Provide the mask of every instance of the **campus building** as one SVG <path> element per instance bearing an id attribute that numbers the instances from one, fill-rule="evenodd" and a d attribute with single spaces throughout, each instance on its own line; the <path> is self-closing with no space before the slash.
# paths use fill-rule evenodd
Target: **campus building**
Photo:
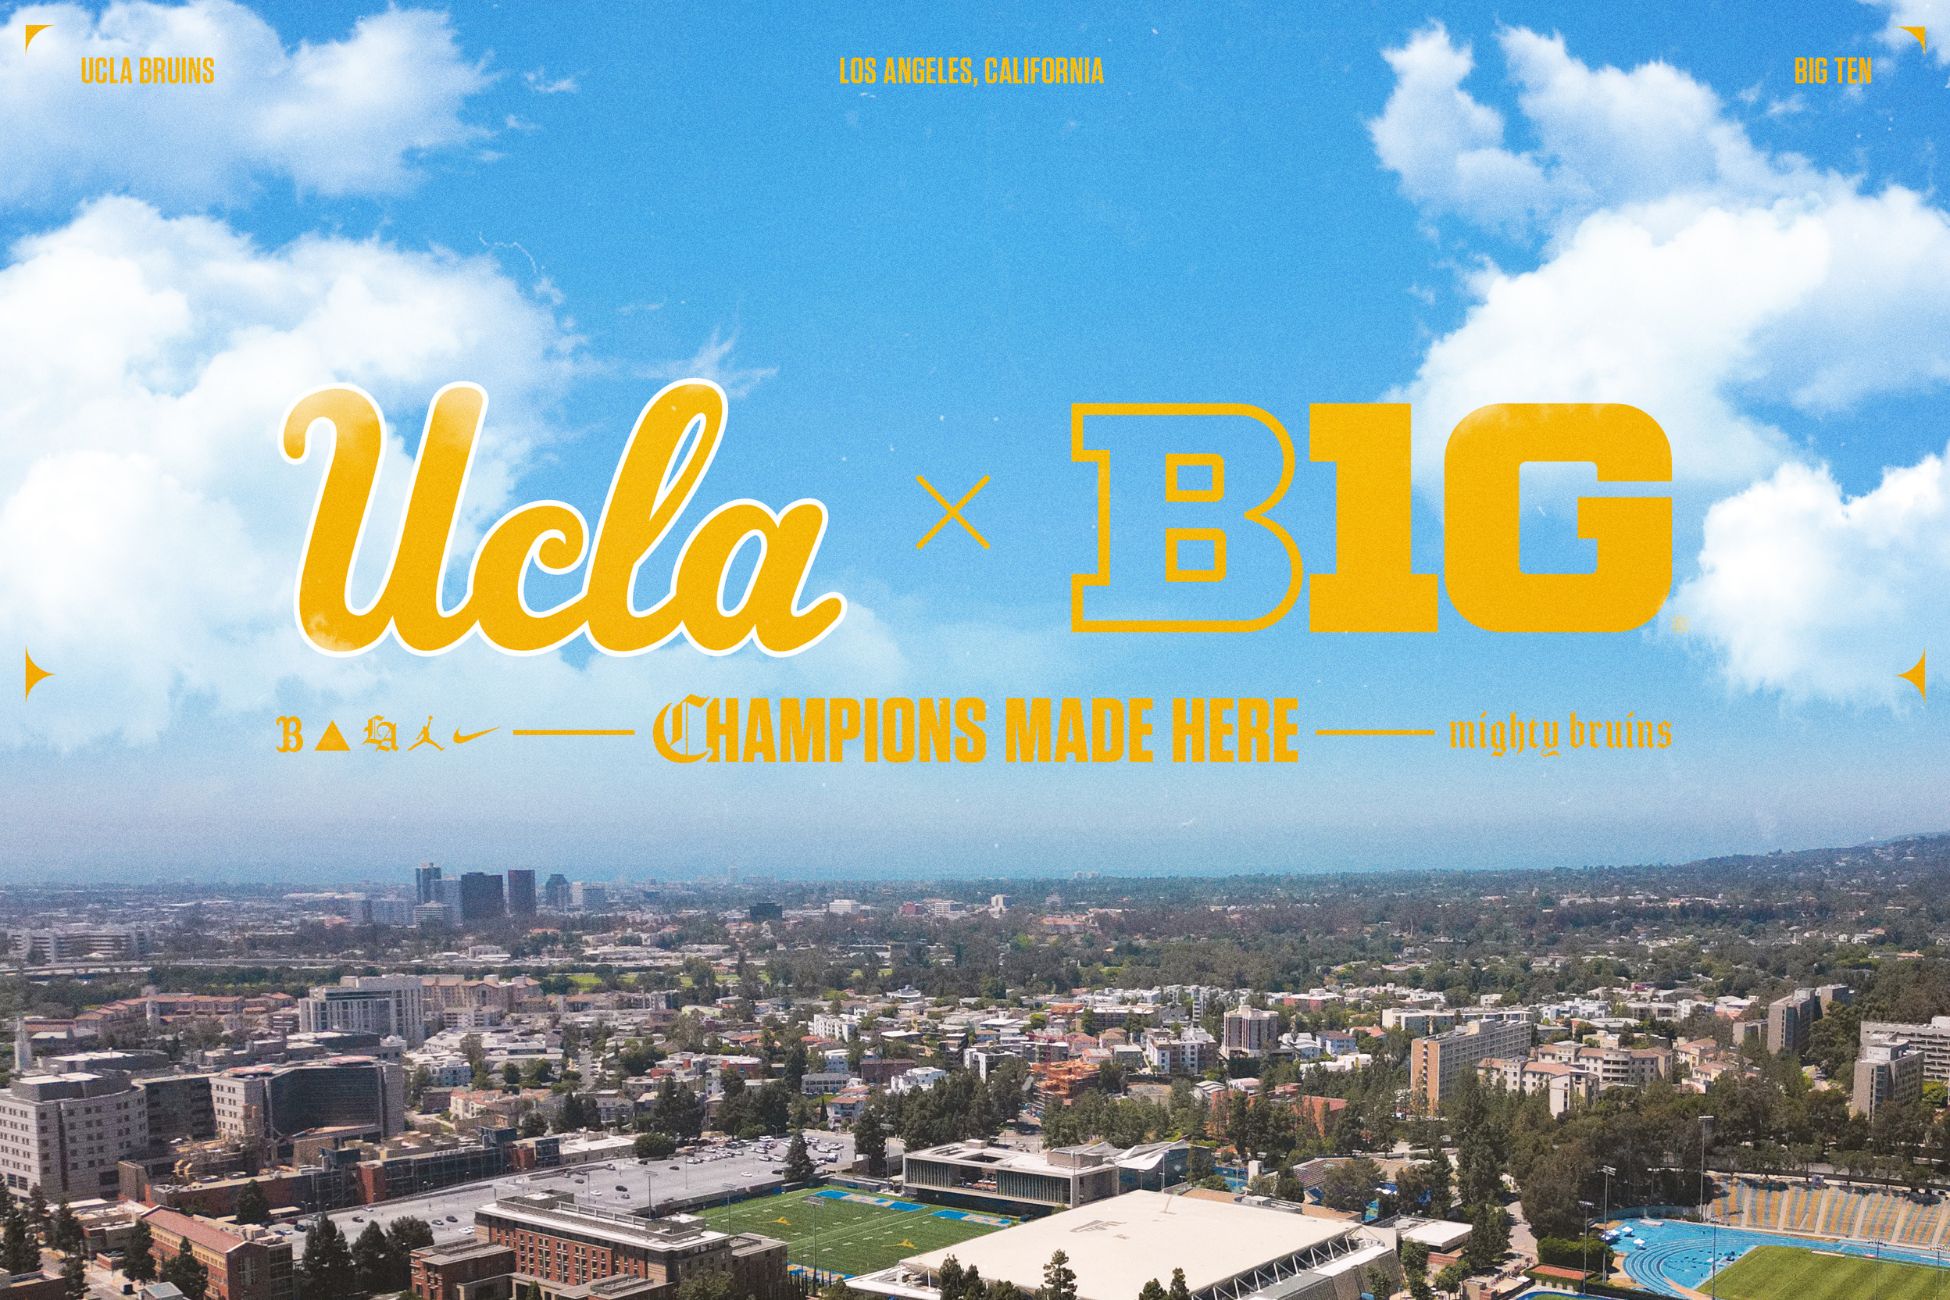
<path id="1" fill-rule="evenodd" d="M 49 1202 L 116 1196 L 119 1185 L 119 1162 L 148 1144 L 147 1109 L 144 1096 L 123 1073 L 106 1071 L 18 1075 L 0 1096 L 0 1175 L 16 1193 L 38 1185 Z"/>
<path id="2" fill-rule="evenodd" d="M 1907 1040 L 1922 1054 L 1924 1061 L 1924 1076 L 1926 1080 L 1950 1084 L 1950 1016 L 1938 1016 L 1925 1023 L 1865 1021 L 1860 1024 L 1859 1043 L 1864 1050 L 1878 1038 Z"/>
<path id="3" fill-rule="evenodd" d="M 207 1272 L 206 1300 L 293 1300 L 295 1293 L 291 1242 L 275 1233 L 261 1228 L 234 1227 L 167 1208 L 155 1208 L 142 1215 L 151 1229 L 153 1258 L 160 1267 L 182 1254 L 191 1254 Z"/>
<path id="4" fill-rule="evenodd" d="M 339 1057 L 287 1065 L 247 1066 L 224 1072 L 212 1078 L 212 1101 L 218 1135 L 231 1139 L 278 1144 L 315 1129 L 343 1129 L 360 1136 L 389 1137 L 403 1131 L 405 1118 L 404 1073 L 399 1065 L 364 1057 Z"/>
<path id="5" fill-rule="evenodd" d="M 1067 1211 L 909 1258 L 890 1268 L 848 1279 L 850 1289 L 901 1300 L 938 1300 L 939 1270 L 950 1256 L 988 1281 L 1007 1281 L 1033 1296 L 1043 1284 L 1043 1269 L 1057 1250 L 1064 1252 L 1075 1275 L 1078 1300 L 1132 1300 L 1149 1281 L 1170 1282 L 1173 1267 L 1182 1267 L 1193 1300 L 1245 1300 L 1249 1297 L 1276 1297 L 1280 1300 L 1360 1300 L 1374 1268 L 1400 1279 L 1392 1233 L 1340 1221 L 1198 1197 L 1136 1191 L 1101 1203 Z"/>
<path id="6" fill-rule="evenodd" d="M 688 1279 L 717 1273 L 729 1277 L 732 1294 L 752 1300 L 783 1300 L 788 1294 L 785 1243 L 764 1236 L 721 1232 L 687 1215 L 661 1220 L 578 1207 L 573 1197 L 536 1193 L 497 1200 L 475 1212 L 476 1244 L 416 1250 L 412 1262 L 412 1290 L 417 1300 L 503 1300 L 512 1294 L 536 1300 L 640 1300 L 669 1296 Z"/>
<path id="7" fill-rule="evenodd" d="M 1410 1086 L 1415 1105 L 1425 1114 L 1434 1114 L 1485 1058 L 1522 1059 L 1528 1058 L 1534 1027 L 1526 1020 L 1477 1020 L 1449 1032 L 1415 1040 L 1410 1046 Z"/>
<path id="8" fill-rule="evenodd" d="M 1908 1040 L 1886 1036 L 1875 1037 L 1863 1045 L 1854 1067 L 1851 1113 L 1871 1117 L 1884 1104 L 1901 1105 L 1920 1101 L 1925 1067 L 1924 1053 Z"/>
<path id="9" fill-rule="evenodd" d="M 1118 1195 L 1121 1188 L 1117 1160 L 1122 1151 L 1106 1143 L 1054 1149 L 1036 1154 L 972 1139 L 905 1154 L 903 1161 L 903 1180 L 907 1194 L 934 1203 L 1014 1217 L 1029 1217 L 1072 1208 Z"/>

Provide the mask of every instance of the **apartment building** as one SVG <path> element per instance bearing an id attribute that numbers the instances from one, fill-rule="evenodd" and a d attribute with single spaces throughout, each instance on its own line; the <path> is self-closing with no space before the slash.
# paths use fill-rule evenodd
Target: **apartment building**
<path id="1" fill-rule="evenodd" d="M 1480 1060 L 1476 1066 L 1478 1078 L 1487 1085 L 1526 1095 L 1545 1095 L 1552 1116 L 1560 1117 L 1595 1097 L 1598 1090 L 1594 1078 L 1561 1061 L 1490 1057 Z"/>
<path id="2" fill-rule="evenodd" d="M 1884 1104 L 1902 1105 L 1920 1100 L 1925 1071 L 1925 1059 L 1923 1051 L 1906 1039 L 1880 1035 L 1863 1044 L 1854 1068 L 1851 1108 L 1853 1114 L 1872 1117 Z"/>
<path id="3" fill-rule="evenodd" d="M 1950 1084 L 1950 1016 L 1938 1016 L 1925 1023 L 1865 1021 L 1860 1025 L 1859 1042 L 1864 1050 L 1878 1038 L 1908 1040 L 1924 1057 L 1924 1079 Z"/>
<path id="4" fill-rule="evenodd" d="M 392 975 L 388 976 L 346 976 L 336 985 L 314 987 L 299 1004 L 301 1030 L 308 1033 L 327 1031 L 360 1032 L 399 1037 L 411 1048 L 425 1042 L 425 993 L 419 976 Z"/>
<path id="5" fill-rule="evenodd" d="M 1527 1059 L 1535 1027 L 1527 1020 L 1499 1021 L 1479 1020 L 1445 1033 L 1415 1040 L 1410 1047 L 1410 1086 L 1415 1105 L 1424 1113 L 1435 1113 L 1465 1080 L 1472 1076 L 1478 1063 L 1487 1058 Z"/>
<path id="6" fill-rule="evenodd" d="M 1241 1005 L 1228 1011 L 1223 1016 L 1222 1048 L 1226 1055 L 1253 1057 L 1265 1056 L 1277 1043 L 1279 1032 L 1279 1018 L 1276 1012 Z"/>

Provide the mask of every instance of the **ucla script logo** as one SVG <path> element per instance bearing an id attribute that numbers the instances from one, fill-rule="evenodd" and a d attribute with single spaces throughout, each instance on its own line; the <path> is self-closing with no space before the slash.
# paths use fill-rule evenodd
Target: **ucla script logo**
<path id="1" fill-rule="evenodd" d="M 488 398 L 479 386 L 458 383 L 439 390 L 430 409 L 391 563 L 377 598 L 356 608 L 347 591 L 364 539 L 383 443 L 381 412 L 371 397 L 350 385 L 322 388 L 298 400 L 284 419 L 282 445 L 287 460 L 302 462 L 314 427 L 329 424 L 336 434 L 304 553 L 296 593 L 296 618 L 304 637 L 331 655 L 358 655 L 391 634 L 407 649 L 427 656 L 448 650 L 474 632 L 502 651 L 527 655 L 551 650 L 581 634 L 606 654 L 633 656 L 682 637 L 706 654 L 725 655 L 749 643 L 774 656 L 790 656 L 817 644 L 838 624 L 846 609 L 844 597 L 832 592 L 802 603 L 802 594 L 829 519 L 821 501 L 801 498 L 779 511 L 747 498 L 721 504 L 696 525 L 676 555 L 667 595 L 646 610 L 632 596 L 640 571 L 694 497 L 718 449 L 725 424 L 726 396 L 713 382 L 689 380 L 668 385 L 645 405 L 623 451 L 593 537 L 581 512 L 561 501 L 538 501 L 509 512 L 488 530 L 471 563 L 464 598 L 449 608 L 439 598 L 457 515 Z M 522 590 L 529 571 L 569 574 L 587 561 L 581 593 L 549 609 L 530 608 Z M 726 604 L 728 572 L 739 549 L 755 541 L 759 555 L 743 591 Z"/>

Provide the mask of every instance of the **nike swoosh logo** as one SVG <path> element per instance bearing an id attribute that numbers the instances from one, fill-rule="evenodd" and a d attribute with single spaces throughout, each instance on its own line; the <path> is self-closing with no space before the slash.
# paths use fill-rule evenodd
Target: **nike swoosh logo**
<path id="1" fill-rule="evenodd" d="M 489 728 L 475 733 L 463 735 L 457 728 L 453 735 L 453 743 L 457 745 L 463 745 L 499 729 L 497 728 Z"/>

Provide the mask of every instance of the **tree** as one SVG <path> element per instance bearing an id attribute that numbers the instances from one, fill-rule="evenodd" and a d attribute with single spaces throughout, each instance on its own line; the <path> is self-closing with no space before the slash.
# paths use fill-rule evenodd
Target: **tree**
<path id="1" fill-rule="evenodd" d="M 1070 1267 L 1067 1254 L 1058 1248 L 1051 1256 L 1043 1271 L 1044 1285 L 1036 1292 L 1036 1300 L 1077 1300 L 1078 1294 L 1076 1275 Z"/>
<path id="2" fill-rule="evenodd" d="M 124 1255 L 122 1271 L 130 1280 L 141 1283 L 156 1280 L 157 1271 L 153 1253 L 153 1232 L 146 1218 L 138 1218 L 133 1226 Z M 0 1257 L 5 1255 L 4 1245 L 0 1245 Z"/>
<path id="3" fill-rule="evenodd" d="M 518 1089 L 522 1084 L 522 1069 L 519 1063 L 514 1061 L 507 1061 L 502 1068 L 502 1075 L 504 1084 L 507 1088 Z"/>
<path id="4" fill-rule="evenodd" d="M 676 1151 L 676 1140 L 666 1133 L 651 1130 L 637 1135 L 633 1145 L 634 1153 L 639 1160 L 657 1160 L 667 1158 Z"/>
<path id="5" fill-rule="evenodd" d="M 300 1271 L 300 1293 L 304 1300 L 340 1300 L 356 1291 L 356 1269 L 352 1253 L 341 1231 L 329 1216 L 320 1214 L 306 1234 L 306 1243 Z"/>
<path id="6" fill-rule="evenodd" d="M 75 1253 L 68 1256 L 63 1265 L 62 1280 L 62 1289 L 65 1300 L 86 1300 L 88 1289 L 84 1260 L 80 1253 Z"/>
<path id="7" fill-rule="evenodd" d="M 59 1204 L 50 1222 L 49 1235 L 49 1246 L 65 1255 L 77 1252 L 85 1241 L 85 1233 L 65 1198 Z"/>
<path id="8" fill-rule="evenodd" d="M 1382 1176 L 1381 1168 L 1371 1159 L 1362 1157 L 1336 1163 L 1326 1170 L 1321 1183 L 1322 1203 L 1332 1208 L 1350 1212 L 1363 1212 L 1374 1198 Z"/>
<path id="9" fill-rule="evenodd" d="M 29 1225 L 37 1230 L 47 1227 L 49 1216 L 48 1207 L 40 1185 L 36 1183 L 30 1187 L 25 1211 Z"/>
<path id="10" fill-rule="evenodd" d="M 792 1139 L 783 1168 L 783 1178 L 787 1184 L 811 1182 L 816 1172 L 802 1133 L 796 1133 Z"/>
<path id="11" fill-rule="evenodd" d="M 660 1089 L 652 1110 L 652 1117 L 656 1127 L 681 1139 L 694 1139 L 701 1133 L 704 1120 L 704 1109 L 694 1092 L 686 1086 L 667 1077 Z"/>
<path id="12" fill-rule="evenodd" d="M 1414 1240 L 1406 1240 L 1401 1243 L 1399 1256 L 1404 1276 L 1412 1284 L 1414 1279 L 1426 1276 L 1430 1255 L 1430 1249 L 1426 1243 Z"/>
<path id="13" fill-rule="evenodd" d="M 391 1289 L 394 1260 L 391 1243 L 384 1229 L 376 1219 L 367 1224 L 351 1247 L 358 1288 L 368 1294 Z"/>
<path id="14" fill-rule="evenodd" d="M 1478 1206 L 1472 1218 L 1472 1230 L 1465 1247 L 1463 1259 L 1474 1271 L 1484 1271 L 1496 1266 L 1508 1248 L 1510 1236 L 1507 1213 L 1498 1205 L 1487 1203 Z"/>
<path id="15" fill-rule="evenodd" d="M 1166 1288 L 1156 1278 L 1152 1278 L 1144 1284 L 1140 1291 L 1138 1300 L 1168 1300 Z"/>
<path id="16" fill-rule="evenodd" d="M 548 1129 L 547 1118 L 538 1110 L 530 1110 L 522 1116 L 517 1125 L 518 1134 L 521 1138 L 530 1139 L 545 1136 Z"/>
<path id="17" fill-rule="evenodd" d="M 729 1272 L 705 1272 L 688 1277 L 676 1288 L 676 1300 L 739 1300 L 739 1291 Z"/>
<path id="18" fill-rule="evenodd" d="M 234 1215 L 236 1222 L 243 1224 L 268 1224 L 271 1218 L 271 1209 L 267 1197 L 260 1184 L 255 1180 L 249 1180 L 238 1190 Z"/>
<path id="19" fill-rule="evenodd" d="M 1167 1292 L 1168 1300 L 1190 1300 L 1191 1293 L 1186 1280 L 1182 1267 L 1174 1267 L 1170 1284 Z"/>
<path id="20" fill-rule="evenodd" d="M 185 1250 L 172 1258 L 160 1271 L 161 1280 L 172 1284 L 189 1300 L 205 1300 L 208 1284 L 208 1271 L 189 1251 Z"/>
<path id="21" fill-rule="evenodd" d="M 0 1261 L 9 1273 L 24 1273 L 38 1269 L 40 1262 L 40 1251 L 24 1215 L 17 1214 L 7 1220 L 4 1233 L 0 1235 Z"/>
<path id="22" fill-rule="evenodd" d="M 431 1226 L 423 1219 L 411 1216 L 404 1216 L 388 1224 L 387 1235 L 390 1261 L 389 1290 L 405 1290 L 410 1282 L 411 1255 L 416 1250 L 430 1247 L 435 1243 Z"/>
<path id="23" fill-rule="evenodd" d="M 854 1128 L 854 1148 L 857 1154 L 866 1161 L 867 1173 L 874 1177 L 883 1177 L 886 1167 L 886 1133 L 878 1104 L 870 1099 L 861 1109 Z"/>

